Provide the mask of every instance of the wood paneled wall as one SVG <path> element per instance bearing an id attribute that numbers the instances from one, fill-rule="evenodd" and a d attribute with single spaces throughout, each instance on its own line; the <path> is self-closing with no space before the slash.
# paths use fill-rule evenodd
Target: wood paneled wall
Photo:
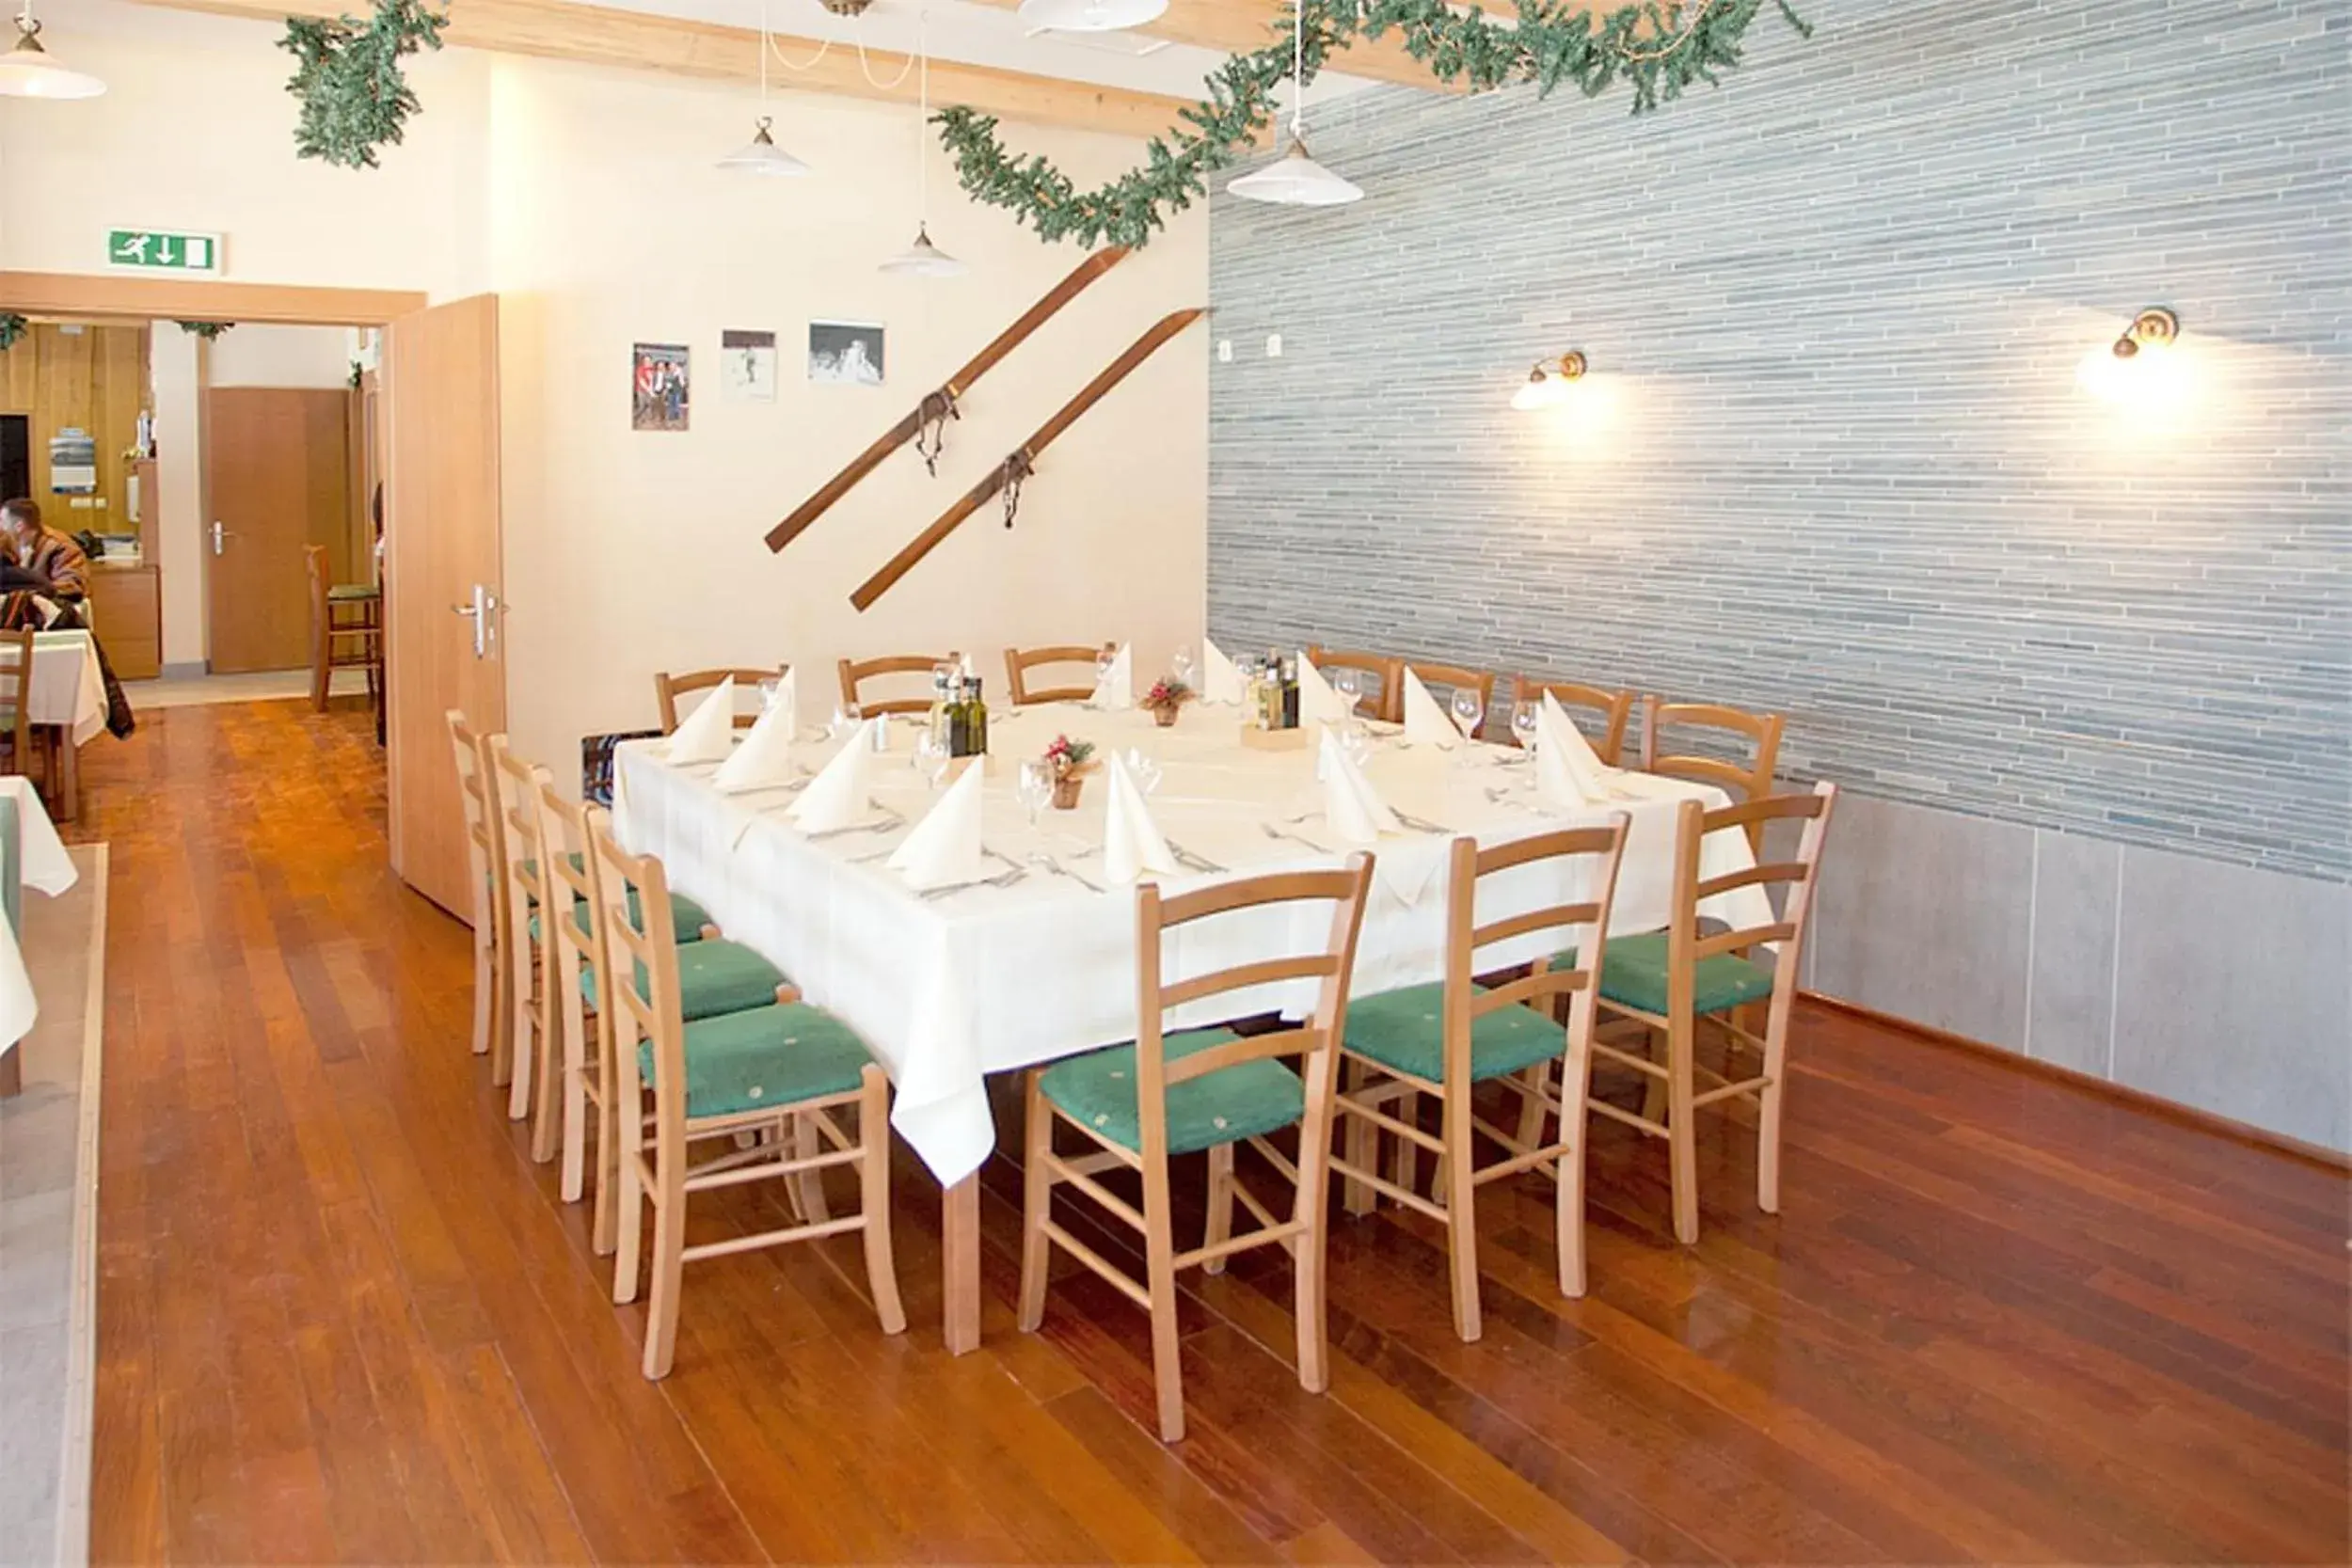
<path id="1" fill-rule="evenodd" d="M 148 329 L 145 325 L 83 325 L 77 329 L 42 322 L 32 325 L 11 348 L 0 355 L 0 414 L 29 415 L 31 497 L 41 505 L 45 520 L 64 531 L 131 531 L 127 480 L 132 467 L 123 455 L 135 440 L 137 416 L 149 400 Z M 66 427 L 88 432 L 96 444 L 98 488 L 87 508 L 70 505 L 76 498 L 52 494 L 48 440 Z M 146 510 L 155 512 L 151 497 Z"/>

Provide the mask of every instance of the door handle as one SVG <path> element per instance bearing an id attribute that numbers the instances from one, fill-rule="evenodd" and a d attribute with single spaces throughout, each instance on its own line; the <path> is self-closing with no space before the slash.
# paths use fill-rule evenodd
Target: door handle
<path id="1" fill-rule="evenodd" d="M 478 659 L 486 658 L 496 637 L 495 615 L 504 608 L 500 599 L 481 583 L 473 586 L 471 602 L 452 606 L 453 613 L 471 620 L 474 657 Z"/>
<path id="2" fill-rule="evenodd" d="M 217 557 L 224 554 L 224 540 L 228 533 L 221 522 L 216 520 L 212 523 L 210 531 L 212 538 L 213 553 Z"/>

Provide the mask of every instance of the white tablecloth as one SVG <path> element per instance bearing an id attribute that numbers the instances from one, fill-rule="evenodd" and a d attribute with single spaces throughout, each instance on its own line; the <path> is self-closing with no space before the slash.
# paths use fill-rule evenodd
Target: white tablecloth
<path id="1" fill-rule="evenodd" d="M 728 936 L 756 949 L 866 1038 L 897 1085 L 894 1124 L 946 1184 L 977 1170 L 995 1143 L 982 1076 L 1133 1038 L 1137 1034 L 1133 892 L 1106 885 L 1100 855 L 1105 781 L 1090 778 L 1078 811 L 1046 811 L 1033 829 L 1013 790 L 1018 766 L 1064 731 L 1115 750 L 1139 746 L 1166 766 L 1151 812 L 1174 847 L 1235 874 L 1336 863 L 1346 852 L 1325 829 L 1311 750 L 1272 753 L 1241 747 L 1235 710 L 1192 706 L 1173 730 L 1155 729 L 1147 715 L 1051 704 L 995 716 L 982 830 L 994 875 L 1043 852 L 1106 892 L 1034 866 L 1016 883 L 921 898 L 882 862 L 934 797 L 911 762 L 908 729 L 877 763 L 874 827 L 812 839 L 788 823 L 784 789 L 723 795 L 710 782 L 715 765 L 671 768 L 652 742 L 624 744 L 616 757 L 616 833 L 632 850 L 659 855 L 674 886 L 704 903 Z M 1528 757 L 1509 747 L 1442 753 L 1383 738 L 1365 769 L 1389 804 L 1413 818 L 1497 843 L 1628 812 L 1632 820 L 1611 926 L 1619 934 L 1661 928 L 1670 916 L 1675 805 L 1685 799 L 1725 804 L 1719 789 L 1643 775 L 1623 775 L 1624 799 L 1568 815 L 1539 807 Z M 1447 833 L 1383 838 L 1352 985 L 1362 996 L 1442 977 Z M 1319 942 L 1329 911 L 1297 905 L 1285 913 L 1218 917 L 1169 942 L 1167 973 L 1174 978 Z M 1490 879 L 1481 889 L 1482 922 L 1582 896 L 1560 868 L 1541 863 Z M 1310 994 L 1294 986 L 1212 998 L 1202 1017 L 1170 1016 L 1174 1025 L 1300 1006 Z M 1718 875 L 1754 864 L 1743 833 L 1710 834 L 1702 874 Z M 1748 887 L 1709 911 L 1743 927 L 1772 920 L 1764 891 Z M 1482 950 L 1480 962 L 1499 967 L 1557 949 L 1557 932 Z M 819 767 L 834 747 L 821 740 L 797 748 L 796 762 Z M 1161 878 L 1170 892 L 1217 879 L 1213 873 Z"/>
<path id="2" fill-rule="evenodd" d="M 30 782 L 21 776 L 0 776 L 0 792 L 16 800 L 20 825 L 22 879 L 25 886 L 50 895 L 59 895 L 74 885 L 78 874 Z M 14 932 L 0 919 L 0 1054 L 11 1050 L 31 1029 L 39 1012 L 36 994 Z"/>
<path id="3" fill-rule="evenodd" d="M 88 631 L 78 629 L 37 632 L 28 708 L 32 724 L 68 726 L 73 745 L 86 744 L 103 728 L 107 711 L 104 688 Z"/>

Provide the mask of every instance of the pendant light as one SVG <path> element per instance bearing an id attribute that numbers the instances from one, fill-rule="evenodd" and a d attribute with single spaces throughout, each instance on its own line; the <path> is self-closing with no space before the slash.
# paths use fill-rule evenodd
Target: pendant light
<path id="1" fill-rule="evenodd" d="M 1363 198 L 1363 190 L 1312 160 L 1303 139 L 1304 76 L 1303 70 L 1303 0 L 1294 0 L 1294 107 L 1286 150 L 1281 157 L 1252 172 L 1231 181 L 1225 189 L 1233 196 L 1272 204 L 1319 207 L 1349 204 Z"/>
<path id="2" fill-rule="evenodd" d="M 911 247 L 880 263 L 879 271 L 888 275 L 942 277 L 961 276 L 969 270 L 965 264 L 934 245 L 928 234 L 928 171 L 926 141 L 929 135 L 927 16 L 924 12 L 918 22 L 918 96 L 919 109 L 917 149 L 918 182 L 918 233 Z"/>
<path id="3" fill-rule="evenodd" d="M 766 111 L 769 91 L 768 66 L 771 47 L 767 10 L 763 2 L 760 20 L 759 54 L 760 57 L 759 86 L 761 112 L 756 120 L 755 135 L 745 146 L 717 162 L 719 168 L 772 177 L 796 177 L 811 173 L 809 166 L 775 145 L 771 134 L 771 119 Z"/>
<path id="4" fill-rule="evenodd" d="M 20 34 L 13 47 L 0 56 L 0 96 L 60 100 L 88 99 L 101 95 L 107 89 L 100 78 L 70 69 L 57 61 L 38 40 L 40 25 L 31 13 L 31 0 L 25 0 L 24 8 L 15 20 Z"/>
<path id="5" fill-rule="evenodd" d="M 1020 23 L 1035 30 L 1090 33 L 1124 30 L 1144 25 L 1161 17 L 1168 9 L 1169 0 L 1022 0 L 1017 12 Z"/>

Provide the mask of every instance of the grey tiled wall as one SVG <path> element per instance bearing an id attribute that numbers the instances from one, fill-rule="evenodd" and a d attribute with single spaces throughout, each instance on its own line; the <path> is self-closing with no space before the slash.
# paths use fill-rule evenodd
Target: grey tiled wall
<path id="1" fill-rule="evenodd" d="M 1230 646 L 1321 639 L 1788 711 L 1787 769 L 1894 800 L 2342 883 L 2352 870 L 2352 102 L 2344 5 L 2212 0 L 1804 0 L 1812 42 L 1759 18 L 1744 69 L 1658 115 L 1520 91 L 1468 101 L 1386 87 L 1332 105 L 1311 129 L 1317 156 L 1366 187 L 1358 207 L 1305 212 L 1216 198 L 1212 334 L 1232 349 L 1213 370 L 1210 625 Z M 2182 312 L 2195 399 L 2169 420 L 2118 412 L 2075 388 L 2075 361 L 2156 302 Z M 1534 359 L 1577 346 L 1596 366 L 1585 408 L 1556 418 L 1514 413 L 1506 400 Z"/>

